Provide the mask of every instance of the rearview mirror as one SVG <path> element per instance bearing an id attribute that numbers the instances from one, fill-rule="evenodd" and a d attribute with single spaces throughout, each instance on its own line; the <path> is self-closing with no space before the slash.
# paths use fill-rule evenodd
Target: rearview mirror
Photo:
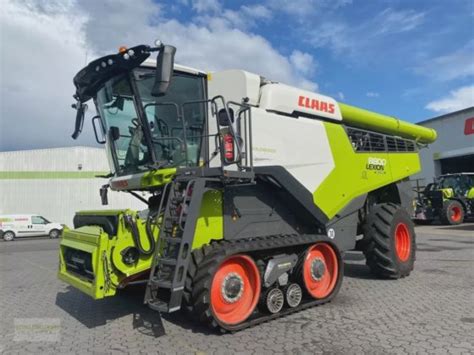
<path id="1" fill-rule="evenodd" d="M 159 52 L 157 58 L 155 82 L 151 94 L 156 97 L 158 96 L 162 96 L 166 93 L 172 78 L 173 71 L 174 65 L 174 57 L 176 52 L 176 48 L 172 46 L 168 45 L 163 45 Z"/>
<path id="2" fill-rule="evenodd" d="M 75 141 L 78 137 L 82 131 L 84 120 L 85 113 L 87 109 L 87 105 L 78 101 L 77 103 L 72 105 L 72 107 L 76 109 L 76 114 L 75 129 L 72 135 L 72 137 Z"/>

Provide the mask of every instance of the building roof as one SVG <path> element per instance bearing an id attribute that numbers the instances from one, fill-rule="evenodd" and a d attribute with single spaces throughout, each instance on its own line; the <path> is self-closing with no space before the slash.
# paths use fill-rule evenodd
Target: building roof
<path id="1" fill-rule="evenodd" d="M 428 119 L 416 123 L 420 125 L 426 123 L 441 119 L 458 114 L 467 112 L 471 110 L 474 111 L 474 106 L 473 106 L 460 110 L 445 114 Z"/>

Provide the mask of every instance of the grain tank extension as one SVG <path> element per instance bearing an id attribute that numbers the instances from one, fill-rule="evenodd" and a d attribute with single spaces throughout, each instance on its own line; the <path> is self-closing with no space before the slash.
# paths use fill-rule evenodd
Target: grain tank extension
<path id="1" fill-rule="evenodd" d="M 355 249 L 362 250 L 371 270 L 380 277 L 395 279 L 408 276 L 413 269 L 416 249 L 415 232 L 411 221 L 412 199 L 408 178 L 420 170 L 418 148 L 436 140 L 436 131 L 337 102 L 332 98 L 272 81 L 259 75 L 240 70 L 230 70 L 211 73 L 173 64 L 176 48 L 159 43 L 154 47 L 140 45 L 94 60 L 74 77 L 77 116 L 73 138 L 78 138 L 82 128 L 86 101 L 92 101 L 98 111 L 93 123 L 97 141 L 105 145 L 112 173 L 100 192 L 105 204 L 108 189 L 133 194 L 144 202 L 142 211 L 121 210 L 81 211 L 74 217 L 74 229 L 64 231 L 60 247 L 59 278 L 96 299 L 114 296 L 120 288 L 142 283 L 145 287 L 144 302 L 152 309 L 160 312 L 189 311 L 210 326 L 226 331 L 234 331 L 312 306 L 327 303 L 337 295 L 343 276 L 342 252 Z M 154 51 L 158 53 L 156 61 L 149 58 Z"/>

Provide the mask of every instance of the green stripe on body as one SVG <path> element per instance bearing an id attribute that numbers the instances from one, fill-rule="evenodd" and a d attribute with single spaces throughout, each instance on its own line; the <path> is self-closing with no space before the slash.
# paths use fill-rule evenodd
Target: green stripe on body
<path id="1" fill-rule="evenodd" d="M 100 171 L 0 171 L 0 180 L 11 179 L 71 179 L 88 179 L 95 178 L 99 175 L 106 175 L 110 172 Z"/>

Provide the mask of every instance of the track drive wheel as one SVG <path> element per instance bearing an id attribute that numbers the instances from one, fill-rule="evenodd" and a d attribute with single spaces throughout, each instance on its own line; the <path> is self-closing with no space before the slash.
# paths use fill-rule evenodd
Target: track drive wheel
<path id="1" fill-rule="evenodd" d="M 340 256 L 334 247 L 328 243 L 320 242 L 309 247 L 304 255 L 304 259 L 302 261 L 302 268 L 301 273 L 302 279 L 305 290 L 309 296 L 315 299 L 324 299 L 328 297 L 338 290 L 342 279 L 342 264 Z"/>
<path id="2" fill-rule="evenodd" d="M 368 216 L 363 226 L 364 234 L 364 238 L 367 242 L 363 251 L 366 258 L 366 262 L 372 272 L 381 277 L 397 279 L 403 277 L 408 276 L 414 267 L 416 248 L 414 225 L 406 211 L 399 205 L 392 203 L 385 203 L 375 206 Z"/>
<path id="3" fill-rule="evenodd" d="M 453 200 L 448 200 L 443 203 L 443 208 L 441 214 L 441 220 L 443 224 L 454 225 L 461 224 L 464 219 L 464 211 L 463 207 L 459 201 Z"/>
<path id="4" fill-rule="evenodd" d="M 200 320 L 214 328 L 228 329 L 245 321 L 253 313 L 260 298 L 261 286 L 260 274 L 257 265 L 250 256 L 243 254 L 237 254 L 225 257 L 221 252 L 212 256 L 215 245 L 210 245 L 204 249 L 203 254 L 195 254 L 194 259 L 205 259 L 205 263 L 195 260 L 194 265 L 199 265 L 197 269 L 190 271 L 195 275 L 187 280 L 184 295 L 185 305 Z"/>
<path id="5" fill-rule="evenodd" d="M 254 310 L 260 296 L 261 284 L 259 271 L 253 259 L 246 255 L 234 255 L 225 259 L 218 267 L 212 279 L 210 298 L 210 304 L 213 315 L 219 323 L 230 325 L 238 324 L 246 320 Z"/>

